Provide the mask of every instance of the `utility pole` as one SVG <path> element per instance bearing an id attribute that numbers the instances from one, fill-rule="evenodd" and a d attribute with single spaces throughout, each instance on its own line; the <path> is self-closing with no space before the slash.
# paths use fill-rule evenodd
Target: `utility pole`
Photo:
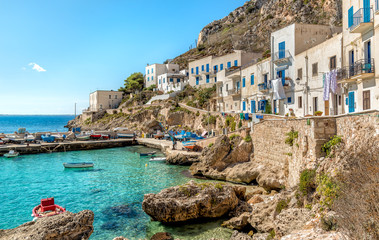
<path id="1" fill-rule="evenodd" d="M 77 105 L 76 101 L 74 105 L 75 118 L 76 120 L 76 103 Z"/>

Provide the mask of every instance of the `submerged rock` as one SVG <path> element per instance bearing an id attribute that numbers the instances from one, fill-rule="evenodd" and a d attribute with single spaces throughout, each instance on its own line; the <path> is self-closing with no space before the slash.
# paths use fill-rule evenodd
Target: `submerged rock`
<path id="1" fill-rule="evenodd" d="M 238 206 L 238 198 L 236 195 L 234 187 L 219 183 L 197 183 L 191 181 L 185 185 L 173 187 L 163 190 L 157 194 L 145 194 L 142 206 L 144 211 L 154 220 L 165 223 L 180 222 L 201 218 L 217 218 L 225 215 Z"/>
<path id="2" fill-rule="evenodd" d="M 152 240 L 174 240 L 174 239 L 170 233 L 166 232 L 160 232 L 155 234 L 149 239 Z"/>
<path id="3" fill-rule="evenodd" d="M 0 230 L 0 240 L 19 239 L 48 240 L 54 239 L 71 240 L 84 240 L 89 239 L 93 231 L 93 227 L 94 213 L 89 210 L 85 210 L 78 213 L 67 212 L 54 216 L 49 217 L 41 218 L 34 222 L 35 221 L 28 222 L 20 226 L 13 229 L 5 230 Z"/>

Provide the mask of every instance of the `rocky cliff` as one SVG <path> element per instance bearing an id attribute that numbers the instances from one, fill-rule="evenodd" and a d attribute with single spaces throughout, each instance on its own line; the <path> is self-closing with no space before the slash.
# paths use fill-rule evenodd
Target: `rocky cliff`
<path id="1" fill-rule="evenodd" d="M 179 63 L 182 67 L 186 67 L 189 61 L 195 60 L 206 56 L 213 55 L 220 56 L 231 52 L 234 50 L 246 50 L 246 51 L 266 53 L 270 48 L 269 41 L 271 32 L 272 32 L 293 23 L 321 24 L 325 25 L 340 26 L 342 21 L 342 0 L 250 0 L 240 7 L 231 12 L 230 14 L 222 19 L 214 21 L 203 28 L 199 34 L 197 47 L 181 55 L 174 59 L 174 63 Z"/>

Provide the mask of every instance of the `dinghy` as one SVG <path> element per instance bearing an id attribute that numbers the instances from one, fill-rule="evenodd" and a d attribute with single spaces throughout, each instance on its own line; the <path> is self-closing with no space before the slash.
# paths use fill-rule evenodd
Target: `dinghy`
<path id="1" fill-rule="evenodd" d="M 151 152 L 139 153 L 141 157 L 142 156 L 151 156 L 156 154 L 156 151 Z"/>
<path id="2" fill-rule="evenodd" d="M 149 162 L 150 161 L 166 161 L 166 157 L 154 157 L 150 158 Z"/>
<path id="3" fill-rule="evenodd" d="M 19 152 L 15 152 L 14 150 L 10 150 L 9 153 L 4 154 L 4 157 L 10 158 L 19 156 Z"/>
<path id="4" fill-rule="evenodd" d="M 85 162 L 80 162 L 78 163 L 63 163 L 64 167 L 67 168 L 89 168 L 94 166 L 94 164 L 93 163 Z"/>
<path id="5" fill-rule="evenodd" d="M 33 208 L 32 215 L 33 216 L 37 218 L 52 216 L 60 214 L 66 211 L 65 208 L 55 204 L 54 202 L 54 198 L 48 198 L 46 199 L 41 199 L 41 204 L 40 204 Z"/>

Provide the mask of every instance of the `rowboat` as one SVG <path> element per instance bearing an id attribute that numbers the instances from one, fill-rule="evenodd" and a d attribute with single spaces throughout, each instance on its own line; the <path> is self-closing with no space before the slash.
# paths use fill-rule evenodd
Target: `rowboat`
<path id="1" fill-rule="evenodd" d="M 33 216 L 37 218 L 52 216 L 60 214 L 66 211 L 65 208 L 55 204 L 54 202 L 54 198 L 48 198 L 46 199 L 41 199 L 41 204 L 40 204 L 33 208 L 32 215 Z"/>
<path id="2" fill-rule="evenodd" d="M 35 137 L 32 135 L 27 135 L 25 138 L 25 139 L 27 142 L 31 142 L 35 140 Z"/>
<path id="3" fill-rule="evenodd" d="M 118 138 L 134 138 L 135 136 L 135 134 L 133 133 L 117 133 Z"/>
<path id="4" fill-rule="evenodd" d="M 142 156 L 151 156 L 156 154 L 156 151 L 152 151 L 154 152 L 139 153 L 141 157 Z"/>
<path id="5" fill-rule="evenodd" d="M 15 152 L 14 150 L 10 150 L 9 153 L 4 154 L 4 157 L 10 158 L 19 156 L 19 152 Z"/>
<path id="6" fill-rule="evenodd" d="M 63 163 L 64 167 L 67 168 L 89 168 L 94 166 L 94 164 L 93 163 L 81 162 L 79 163 Z"/>
<path id="7" fill-rule="evenodd" d="M 91 137 L 89 138 L 94 139 L 99 139 L 103 136 L 100 134 L 93 134 L 89 136 Z"/>
<path id="8" fill-rule="evenodd" d="M 101 139 L 108 140 L 109 139 L 109 135 L 106 135 L 102 134 L 101 137 Z"/>
<path id="9" fill-rule="evenodd" d="M 150 158 L 149 162 L 150 161 L 166 161 L 166 157 L 154 157 Z"/>
<path id="10" fill-rule="evenodd" d="M 51 143 L 55 141 L 55 136 L 47 135 L 41 135 L 41 137 L 42 141 L 46 142 Z"/>
<path id="11" fill-rule="evenodd" d="M 90 140 L 90 136 L 88 135 L 89 136 L 85 135 L 83 136 L 76 136 L 76 139 L 80 141 L 85 141 Z"/>

